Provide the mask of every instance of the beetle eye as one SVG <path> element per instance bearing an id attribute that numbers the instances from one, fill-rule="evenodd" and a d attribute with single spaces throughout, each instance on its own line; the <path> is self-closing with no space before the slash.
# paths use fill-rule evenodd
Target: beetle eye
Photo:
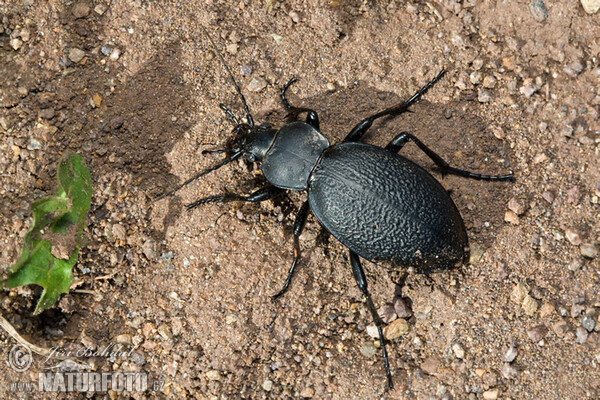
<path id="1" fill-rule="evenodd" d="M 246 155 L 246 159 L 251 162 L 255 162 L 256 160 L 256 158 L 254 154 L 252 153 L 248 153 L 248 155 Z"/>

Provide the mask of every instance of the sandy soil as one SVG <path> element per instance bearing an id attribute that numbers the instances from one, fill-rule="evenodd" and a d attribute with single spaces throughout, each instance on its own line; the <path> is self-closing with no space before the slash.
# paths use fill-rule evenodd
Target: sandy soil
<path id="1" fill-rule="evenodd" d="M 44 347 L 101 349 L 116 343 L 135 350 L 126 357 L 81 357 L 94 371 L 145 371 L 158 390 L 141 393 L 108 393 L 109 397 L 159 398 L 490 399 L 600 399 L 599 245 L 600 147 L 600 13 L 588 14 L 579 2 L 440 0 L 410 2 L 245 0 L 230 2 L 62 1 L 0 0 L 0 203 L 1 266 L 5 269 L 16 260 L 31 218 L 30 202 L 53 192 L 57 159 L 68 149 L 82 155 L 93 173 L 94 193 L 84 249 L 75 271 L 75 290 L 37 318 L 31 315 L 41 290 L 31 287 L 0 291 L 1 313 L 27 340 Z M 222 147 L 231 137 L 232 123 L 217 106 L 221 101 L 241 116 L 241 105 L 224 70 L 202 28 L 209 30 L 243 90 L 256 120 L 281 125 L 283 113 L 277 91 L 292 75 L 298 78 L 289 95 L 292 102 L 318 110 L 323 132 L 335 143 L 361 118 L 407 98 L 444 67 L 449 72 L 410 113 L 376 123 L 364 141 L 382 146 L 403 129 L 414 134 L 457 167 L 485 173 L 515 172 L 515 183 L 475 181 L 433 173 L 450 191 L 467 225 L 472 251 L 470 264 L 433 275 L 403 274 L 365 262 L 373 298 L 388 321 L 398 317 L 391 304 L 410 306 L 407 333 L 388 342 L 396 389 L 388 391 L 377 341 L 367 333 L 371 320 L 350 269 L 346 250 L 311 217 L 301 238 L 302 260 L 289 292 L 275 304 L 269 298 L 280 289 L 292 259 L 291 225 L 305 194 L 298 193 L 260 204 L 212 204 L 187 212 L 184 205 L 199 198 L 227 191 L 248 194 L 263 183 L 258 164 L 234 163 L 189 185 L 175 196 L 153 204 L 150 200 L 219 160 L 219 155 L 201 155 L 202 150 Z M 10 382 L 37 380 L 37 372 L 59 361 L 36 356 L 30 370 L 19 374 L 5 363 L 15 341 L 1 332 L 0 390 L 3 398 L 49 398 L 48 393 L 11 393 Z M 432 164 L 410 144 L 401 153 L 431 169 Z M 69 392 L 51 397 L 79 398 L 83 395 Z"/>

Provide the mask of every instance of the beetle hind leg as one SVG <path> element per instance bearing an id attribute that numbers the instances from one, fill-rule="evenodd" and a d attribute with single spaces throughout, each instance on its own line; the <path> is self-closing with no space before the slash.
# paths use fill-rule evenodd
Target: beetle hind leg
<path id="1" fill-rule="evenodd" d="M 359 288 L 365 297 L 367 304 L 367 306 L 372 316 L 378 331 L 380 343 L 382 350 L 382 354 L 389 388 L 393 390 L 393 384 L 387 351 L 385 345 L 385 341 L 382 330 L 382 326 L 383 324 L 377 312 L 368 289 L 366 276 L 360 262 L 359 256 L 351 250 L 349 250 L 350 259 L 353 273 Z"/>
<path id="2" fill-rule="evenodd" d="M 493 181 L 500 181 L 513 180 L 514 178 L 513 174 L 511 173 L 503 175 L 487 175 L 475 173 L 473 172 L 452 167 L 436 153 L 424 144 L 417 138 L 413 135 L 407 132 L 402 132 L 386 145 L 385 149 L 394 152 L 400 151 L 407 142 L 411 141 L 417 145 L 440 169 L 443 174 L 449 173 L 473 179 Z"/>

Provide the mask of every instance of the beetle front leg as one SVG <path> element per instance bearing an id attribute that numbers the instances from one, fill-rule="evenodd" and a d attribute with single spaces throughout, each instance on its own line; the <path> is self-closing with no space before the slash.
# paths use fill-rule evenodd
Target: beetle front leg
<path id="1" fill-rule="evenodd" d="M 442 174 L 449 173 L 473 179 L 482 180 L 496 181 L 513 180 L 513 174 L 511 173 L 503 175 L 484 175 L 452 167 L 436 153 L 425 145 L 415 136 L 407 132 L 402 132 L 386 145 L 385 149 L 392 151 L 397 153 L 408 141 L 413 141 L 441 170 Z"/>
<path id="2" fill-rule="evenodd" d="M 349 250 L 350 259 L 354 276 L 359 288 L 365 297 L 366 299 L 367 305 L 378 331 L 379 337 L 384 363 L 389 388 L 393 390 L 393 384 L 387 351 L 385 345 L 385 341 L 382 330 L 382 326 L 383 324 L 377 312 L 368 289 L 367 284 L 366 276 L 360 262 L 359 256 L 351 250 Z"/>
<path id="3" fill-rule="evenodd" d="M 295 121 L 299 114 L 303 112 L 307 112 L 306 122 L 313 127 L 318 130 L 320 129 L 318 114 L 314 110 L 307 108 L 293 107 L 289 102 L 286 97 L 286 92 L 292 83 L 296 82 L 296 78 L 292 77 L 284 86 L 281 90 L 280 96 L 283 103 L 285 107 L 289 112 L 288 117 L 288 122 Z"/>
<path id="4" fill-rule="evenodd" d="M 285 283 L 282 289 L 276 294 L 272 296 L 272 300 L 274 301 L 283 295 L 287 290 L 291 282 L 292 277 L 300 255 L 299 237 L 303 230 L 308 214 L 309 208 L 309 204 L 307 199 L 303 204 L 298 213 L 296 219 L 294 226 L 294 236 L 293 240 L 294 246 L 293 261 L 288 273 Z"/>
<path id="5" fill-rule="evenodd" d="M 199 205 L 216 202 L 230 202 L 234 201 L 255 202 L 261 202 L 278 196 L 284 193 L 286 190 L 272 186 L 271 186 L 257 190 L 249 196 L 243 196 L 235 194 L 226 193 L 218 196 L 209 197 L 198 200 L 196 202 L 186 205 L 187 210 L 193 209 Z"/>

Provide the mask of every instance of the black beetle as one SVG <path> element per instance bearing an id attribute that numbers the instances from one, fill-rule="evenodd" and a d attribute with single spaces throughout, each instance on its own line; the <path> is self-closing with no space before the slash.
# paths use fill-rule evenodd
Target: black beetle
<path id="1" fill-rule="evenodd" d="M 235 135 L 226 149 L 206 152 L 226 153 L 227 157 L 220 163 L 198 174 L 155 200 L 168 196 L 194 180 L 241 157 L 261 163 L 261 169 L 269 185 L 247 196 L 228 193 L 201 199 L 186 206 L 190 209 L 206 203 L 238 201 L 259 202 L 274 198 L 287 190 L 306 191 L 309 197 L 302 205 L 296 217 L 293 233 L 293 261 L 282 289 L 273 296 L 274 300 L 283 295 L 289 286 L 300 254 L 299 238 L 310 210 L 330 233 L 349 249 L 349 257 L 355 279 L 366 300 L 367 305 L 377 328 L 389 387 L 393 385 L 381 322 L 368 290 L 366 278 L 360 262 L 361 257 L 370 261 L 389 261 L 393 266 L 414 267 L 415 271 L 426 273 L 436 269 L 450 268 L 465 261 L 469 253 L 467 235 L 461 215 L 447 191 L 433 176 L 420 166 L 396 153 L 409 141 L 413 141 L 433 161 L 443 174 L 449 173 L 479 180 L 511 180 L 514 175 L 482 175 L 452 167 L 417 138 L 407 132 L 400 133 L 383 148 L 358 142 L 376 120 L 385 116 L 399 115 L 420 99 L 426 91 L 444 75 L 444 70 L 406 101 L 361 120 L 339 144 L 331 146 L 328 140 L 320 131 L 318 114 L 313 110 L 291 106 L 284 93 L 296 79 L 292 78 L 281 90 L 280 97 L 288 113 L 288 122 L 277 131 L 267 124 L 256 126 L 244 97 L 222 56 L 213 41 L 214 49 L 224 66 L 242 102 L 246 115 L 246 122 L 240 122 L 224 104 L 219 105 L 236 125 L 233 131 Z M 304 122 L 296 120 L 301 113 L 308 113 Z"/>

